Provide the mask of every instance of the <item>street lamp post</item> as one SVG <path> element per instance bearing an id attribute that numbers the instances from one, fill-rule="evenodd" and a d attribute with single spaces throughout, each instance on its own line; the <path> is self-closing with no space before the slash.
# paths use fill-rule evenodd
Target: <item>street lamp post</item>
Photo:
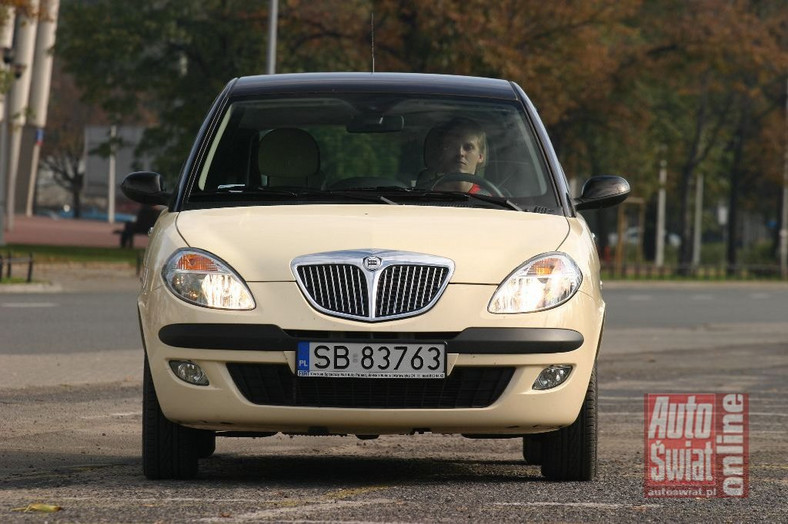
<path id="1" fill-rule="evenodd" d="M 16 17 L 14 31 L 15 65 L 18 69 L 19 76 L 9 93 L 7 100 L 7 118 L 6 123 L 8 135 L 8 147 L 6 179 L 6 202 L 5 217 L 7 230 L 13 229 L 17 196 L 17 181 L 19 177 L 23 129 L 29 119 L 29 111 L 30 92 L 37 31 L 38 31 L 37 15 L 29 15 L 21 13 Z M 30 0 L 31 9 L 37 10 L 39 6 L 39 0 Z"/>
<path id="2" fill-rule="evenodd" d="M 117 128 L 115 124 L 110 127 L 110 151 L 108 161 L 108 206 L 107 214 L 109 223 L 114 224 L 115 222 L 115 207 L 116 203 L 115 199 L 116 187 L 116 150 Z"/>
<path id="3" fill-rule="evenodd" d="M 781 275 L 783 279 L 788 278 L 788 78 L 786 78 L 786 111 L 784 157 L 783 176 L 782 213 L 779 235 L 780 266 L 781 270 Z"/>
<path id="4" fill-rule="evenodd" d="M 278 15 L 278 0 L 269 0 L 269 27 L 268 42 L 267 65 L 267 74 L 271 75 L 275 74 L 276 68 L 277 33 Z"/>
<path id="5" fill-rule="evenodd" d="M 5 124 L 7 120 L 5 98 L 10 85 L 5 82 L 12 81 L 9 75 L 9 69 L 14 60 L 14 51 L 12 47 L 14 22 L 15 18 L 13 9 L 1 8 L 6 10 L 0 14 L 6 17 L 0 27 L 0 47 L 2 47 L 2 61 L 0 65 L 0 247 L 5 245 L 4 233 L 5 229 L 5 223 L 4 218 L 5 214 L 6 174 L 6 160 L 8 156 L 7 147 L 6 128 Z"/>
<path id="6" fill-rule="evenodd" d="M 7 95 L 16 80 L 20 77 L 25 67 L 19 64 L 12 64 L 14 57 L 14 50 L 9 46 L 3 46 L 3 63 L 0 67 L 0 111 L 0 246 L 5 246 L 4 234 L 6 226 L 5 221 L 7 188 L 11 149 L 9 141 L 12 131 L 12 124 L 9 105 L 5 103 Z"/>
<path id="7" fill-rule="evenodd" d="M 40 9 L 33 56 L 29 100 L 29 117 L 27 123 L 28 127 L 33 129 L 35 138 L 32 149 L 29 153 L 30 165 L 26 198 L 24 199 L 25 215 L 32 216 L 34 211 L 35 192 L 38 175 L 39 162 L 47 116 L 52 74 L 52 66 L 53 60 L 52 49 L 54 45 L 58 18 L 59 0 L 40 0 Z"/>
<path id="8" fill-rule="evenodd" d="M 662 157 L 659 162 L 659 180 L 658 199 L 657 214 L 656 237 L 656 244 L 655 263 L 656 267 L 661 268 L 664 263 L 665 220 L 666 198 L 667 168 L 667 162 L 664 156 L 666 147 L 661 145 L 660 150 Z"/>
<path id="9" fill-rule="evenodd" d="M 693 236 L 692 266 L 697 268 L 700 264 L 701 258 L 702 217 L 703 205 L 704 179 L 704 174 L 699 172 L 696 177 L 695 210 Z"/>

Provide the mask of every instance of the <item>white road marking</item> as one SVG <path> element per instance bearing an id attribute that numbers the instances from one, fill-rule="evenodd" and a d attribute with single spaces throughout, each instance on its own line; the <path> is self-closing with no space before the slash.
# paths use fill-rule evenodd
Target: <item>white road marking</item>
<path id="1" fill-rule="evenodd" d="M 575 507 L 595 509 L 609 509 L 632 508 L 655 509 L 663 507 L 659 504 L 635 504 L 613 503 L 581 502 L 500 502 L 493 505 L 506 506 L 528 506 L 547 507 L 551 506 L 570 507 Z"/>
<path id="2" fill-rule="evenodd" d="M 610 411 L 603 408 L 600 410 L 600 414 L 605 415 L 634 416 L 632 415 L 643 415 L 643 412 L 614 411 Z M 750 417 L 754 416 L 775 417 L 788 417 L 788 413 L 779 413 L 775 412 L 771 413 L 767 412 L 749 412 Z"/>
<path id="3" fill-rule="evenodd" d="M 241 521 L 258 521 L 265 518 L 275 517 L 280 515 L 293 514 L 299 514 L 319 512 L 325 510 L 334 510 L 346 507 L 355 507 L 373 505 L 395 504 L 399 502 L 392 499 L 379 498 L 379 499 L 360 500 L 356 501 L 346 500 L 333 500 L 325 502 L 289 501 L 287 506 L 281 506 L 252 512 L 243 514 L 233 514 L 231 518 L 234 522 Z M 210 517 L 199 520 L 203 522 L 227 522 L 227 517 Z"/>
<path id="4" fill-rule="evenodd" d="M 86 420 L 93 420 L 106 418 L 129 417 L 140 416 L 142 415 L 141 411 L 134 411 L 132 412 L 113 413 L 97 415 L 85 416 L 80 417 L 81 419 Z"/>
<path id="5" fill-rule="evenodd" d="M 714 296 L 706 294 L 696 294 L 689 297 L 693 300 L 708 301 L 714 300 L 715 298 Z"/>
<path id="6" fill-rule="evenodd" d="M 640 294 L 634 293 L 626 296 L 627 301 L 640 302 L 653 300 L 654 296 L 651 294 L 642 293 Z M 694 294 L 689 296 L 690 300 L 705 301 L 717 300 L 716 295 L 706 294 Z M 772 299 L 772 294 L 763 292 L 759 292 L 757 293 L 751 293 L 746 296 L 750 299 L 757 300 Z"/>
<path id="7" fill-rule="evenodd" d="M 40 308 L 57 307 L 58 304 L 50 302 L 8 302 L 0 304 L 0 307 L 11 308 Z"/>

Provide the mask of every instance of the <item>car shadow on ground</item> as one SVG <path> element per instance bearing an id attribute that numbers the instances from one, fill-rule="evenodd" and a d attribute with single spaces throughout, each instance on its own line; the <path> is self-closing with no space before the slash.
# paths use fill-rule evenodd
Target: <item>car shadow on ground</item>
<path id="1" fill-rule="evenodd" d="M 517 482 L 543 480 L 538 467 L 525 465 L 523 461 L 505 460 L 483 460 L 387 457 L 383 458 L 336 456 L 288 457 L 219 455 L 201 461 L 199 478 L 203 479 L 282 484 L 298 483 L 303 485 L 314 484 L 324 486 L 346 486 L 350 485 L 365 486 L 377 484 L 415 484 L 441 482 Z"/>
<path id="2" fill-rule="evenodd" d="M 219 482 L 212 487 L 243 485 L 251 486 L 282 487 L 297 485 L 301 487 L 340 488 L 386 485 L 411 485 L 442 483 L 495 483 L 544 481 L 537 466 L 529 466 L 518 460 L 488 460 L 385 457 L 379 458 L 338 455 L 303 456 L 260 456 L 219 453 L 201 461 L 198 478 L 188 481 L 150 481 L 143 477 L 141 459 L 137 456 L 116 456 L 12 451 L 3 453 L 3 459 L 9 464 L 21 464 L 11 469 L 0 480 L 0 490 L 38 490 L 60 489 L 75 486 L 86 488 L 92 485 L 119 485 L 144 487 L 197 485 L 207 482 Z"/>

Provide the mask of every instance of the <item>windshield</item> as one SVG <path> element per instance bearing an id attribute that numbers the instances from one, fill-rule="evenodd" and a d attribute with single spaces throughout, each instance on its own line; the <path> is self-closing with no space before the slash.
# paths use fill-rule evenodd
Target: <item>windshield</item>
<path id="1" fill-rule="evenodd" d="M 236 101 L 228 105 L 186 195 L 186 208 L 238 205 L 274 205 L 307 203 L 368 202 L 405 205 L 462 205 L 555 213 L 559 213 L 559 204 L 537 140 L 519 103 L 481 99 L 419 97 L 399 95 L 323 95 L 291 97 L 272 97 Z"/>

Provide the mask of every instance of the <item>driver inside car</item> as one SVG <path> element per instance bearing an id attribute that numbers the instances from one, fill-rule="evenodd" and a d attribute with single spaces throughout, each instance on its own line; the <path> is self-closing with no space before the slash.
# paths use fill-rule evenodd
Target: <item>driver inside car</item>
<path id="1" fill-rule="evenodd" d="M 433 128 L 428 134 L 425 140 L 425 161 L 428 171 L 421 176 L 417 185 L 423 188 L 445 191 L 458 191 L 470 193 L 486 192 L 481 186 L 466 179 L 477 174 L 478 169 L 483 166 L 486 152 L 486 134 L 478 123 L 468 118 L 456 118 Z M 442 180 L 447 175 L 467 175 L 463 176 L 450 176 L 451 180 Z"/>

